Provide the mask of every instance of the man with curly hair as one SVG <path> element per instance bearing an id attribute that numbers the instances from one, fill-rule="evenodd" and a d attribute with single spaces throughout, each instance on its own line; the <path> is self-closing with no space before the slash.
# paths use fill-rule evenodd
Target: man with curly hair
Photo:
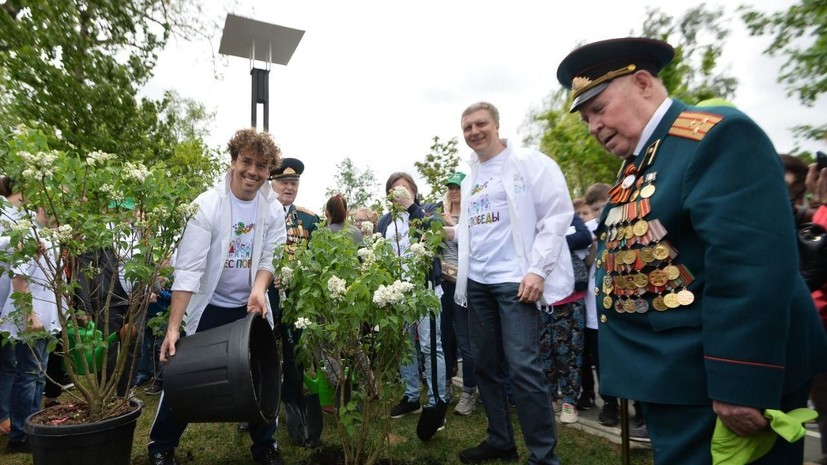
<path id="1" fill-rule="evenodd" d="M 161 349 L 161 362 L 174 357 L 184 321 L 186 332 L 191 334 L 224 325 L 245 317 L 248 313 L 259 312 L 273 325 L 273 321 L 265 291 L 274 278 L 273 258 L 277 246 L 285 242 L 286 232 L 283 214 L 276 195 L 267 183 L 270 171 L 280 163 L 280 150 L 267 132 L 258 132 L 254 129 L 238 130 L 228 144 L 232 165 L 223 180 L 197 198 L 198 213 L 187 223 L 177 254 L 168 328 Z M 163 394 L 150 434 L 149 454 L 152 465 L 175 465 L 174 450 L 188 424 L 175 420 Z M 269 465 L 280 465 L 284 463 L 274 439 L 278 422 L 274 421 L 264 425 L 250 424 L 249 434 L 253 442 L 251 451 L 256 462 Z"/>

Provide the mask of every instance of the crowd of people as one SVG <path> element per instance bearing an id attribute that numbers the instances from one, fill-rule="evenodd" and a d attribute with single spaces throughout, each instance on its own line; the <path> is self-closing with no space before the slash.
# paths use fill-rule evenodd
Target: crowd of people
<path id="1" fill-rule="evenodd" d="M 322 217 L 295 204 L 305 163 L 284 157 L 269 135 L 252 129 L 238 131 L 228 144 L 232 163 L 224 179 L 197 198 L 198 214 L 187 223 L 175 260 L 175 276 L 167 295 L 169 319 L 158 351 L 147 332 L 138 383 L 149 381 L 156 392 L 163 387 L 155 362 L 173 358 L 181 336 L 215 328 L 258 311 L 270 322 L 283 349 L 282 399 L 285 405 L 303 402 L 303 368 L 294 355 L 302 331 L 281 317 L 274 253 L 283 243 L 288 254 L 321 227 L 350 232 L 356 245 L 374 231 L 391 240 L 398 255 L 409 253 L 411 228 L 439 222 L 445 239 L 425 284 L 441 299 L 441 313 L 408 322 L 412 355 L 398 369 L 403 396 L 387 413 L 393 418 L 421 414 L 417 433 L 424 442 L 444 428 L 449 402 L 458 417 L 472 415 L 480 406 L 488 422 L 484 436 L 458 453 L 461 463 L 520 460 L 510 412 L 515 410 L 530 464 L 558 465 L 556 423 L 577 423 L 580 412 L 602 403 L 599 422 L 614 427 L 620 420 L 619 399 L 635 401 L 631 437 L 651 441 L 656 465 L 709 464 L 726 452 L 718 441 L 724 431 L 748 440 L 764 435 L 776 425 L 768 420 L 812 402 L 821 415 L 823 465 L 827 463 L 827 297 L 827 277 L 805 281 L 798 266 L 806 261 L 796 231 L 813 224 L 827 227 L 827 172 L 788 156 L 779 157 L 764 132 L 743 113 L 729 105 L 698 108 L 669 97 L 658 73 L 673 60 L 674 48 L 659 40 L 627 38 L 590 43 L 573 51 L 560 64 L 556 77 L 571 93 L 571 112 L 578 114 L 600 145 L 623 162 L 615 184 L 595 184 L 573 200 L 560 167 L 547 155 L 499 136 L 499 110 L 489 102 L 473 103 L 459 115 L 464 139 L 471 150 L 468 173 L 453 173 L 445 183 L 443 199 L 436 205 L 423 205 L 414 177 L 404 172 L 391 173 L 384 188 L 402 214 L 382 214 L 363 207 L 351 212 L 341 194 L 328 198 Z M 2 361 L 16 359 L 16 376 L 0 370 L 0 421 L 0 428 L 18 445 L 20 415 L 39 408 L 42 377 L 26 367 L 46 350 L 16 352 L 3 346 Z M 175 449 L 187 425 L 175 419 L 163 395 L 150 433 L 149 454 L 152 465 L 176 464 Z M 250 434 L 252 457 L 260 464 L 284 464 L 274 438 L 278 423 L 238 425 Z M 776 441 L 751 463 L 800 465 L 804 459 L 802 442 Z M 0 294 L 25 282 L 26 270 L 15 270 L 9 282 L 0 281 Z M 226 267 L 228 260 L 244 259 L 250 268 Z M 312 438 L 292 438 L 301 445 L 313 445 Z M 454 378 L 462 380 L 454 398 Z"/>

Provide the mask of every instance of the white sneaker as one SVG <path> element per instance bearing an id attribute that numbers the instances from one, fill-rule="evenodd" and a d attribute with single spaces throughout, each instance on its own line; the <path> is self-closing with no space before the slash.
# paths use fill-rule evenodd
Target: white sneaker
<path id="1" fill-rule="evenodd" d="M 455 407 L 454 412 L 456 414 L 464 416 L 472 415 L 475 405 L 475 398 L 474 394 L 463 391 L 460 398 Z"/>
<path id="2" fill-rule="evenodd" d="M 579 418 L 579 414 L 577 409 L 575 405 L 568 403 L 563 403 L 560 416 L 560 422 L 564 424 L 570 424 L 578 422 Z"/>

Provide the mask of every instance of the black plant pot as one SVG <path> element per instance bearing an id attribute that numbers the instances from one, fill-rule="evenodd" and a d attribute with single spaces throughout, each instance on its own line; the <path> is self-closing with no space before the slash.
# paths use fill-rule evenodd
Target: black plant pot
<path id="1" fill-rule="evenodd" d="M 280 377 L 279 356 L 274 335 L 269 323 L 257 313 L 251 313 L 247 317 L 225 325 L 181 338 L 176 345 L 176 355 L 168 360 L 163 371 L 164 397 L 177 420 L 185 422 L 250 422 L 262 424 L 271 422 L 277 419 L 280 395 Z"/>
<path id="2" fill-rule="evenodd" d="M 75 425 L 45 425 L 32 423 L 31 419 L 36 413 L 26 419 L 24 429 L 28 435 L 32 449 L 34 465 L 85 465 L 96 464 L 119 465 L 130 465 L 134 431 L 138 417 L 142 414 L 143 403 L 134 398 L 130 403 L 134 408 L 131 412 L 121 416 L 107 419 L 98 422 Z"/>

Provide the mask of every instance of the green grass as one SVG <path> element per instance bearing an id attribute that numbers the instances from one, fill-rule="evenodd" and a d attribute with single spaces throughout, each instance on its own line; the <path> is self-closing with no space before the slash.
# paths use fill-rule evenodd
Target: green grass
<path id="1" fill-rule="evenodd" d="M 470 417 L 462 417 L 452 414 L 453 404 L 449 409 L 446 428 L 427 443 L 419 441 L 415 433 L 417 416 L 409 416 L 392 422 L 393 444 L 392 453 L 394 458 L 417 464 L 437 463 L 442 464 L 459 464 L 458 453 L 463 449 L 474 446 L 484 439 L 487 422 L 481 405 Z M 181 464 L 215 465 L 253 464 L 249 449 L 249 435 L 236 432 L 236 423 L 189 424 L 176 454 Z M 559 445 L 556 451 L 563 465 L 609 465 L 621 463 L 620 446 L 607 440 L 557 423 Z M 139 389 L 138 395 L 146 404 L 136 427 L 132 456 L 134 465 L 149 465 L 146 450 L 150 428 L 157 408 L 158 397 L 148 396 Z M 288 465 L 312 465 L 307 462 L 312 451 L 292 444 L 284 428 L 280 428 L 276 439 Z M 32 463 L 31 455 L 25 454 L 0 455 L 0 462 L 7 465 L 28 465 Z M 631 465 L 652 465 L 651 453 L 646 450 L 632 450 Z M 335 428 L 332 415 L 325 415 L 324 444 L 336 443 Z M 514 412 L 512 416 L 521 458 L 525 459 L 527 454 Z M 6 440 L 4 436 L 0 440 L 0 452 L 5 446 Z"/>

